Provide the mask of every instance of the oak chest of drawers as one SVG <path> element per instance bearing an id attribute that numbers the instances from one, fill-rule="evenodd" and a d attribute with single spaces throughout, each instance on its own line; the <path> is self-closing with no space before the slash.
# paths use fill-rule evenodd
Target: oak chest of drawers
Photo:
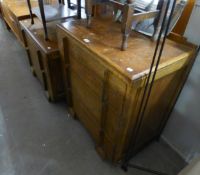
<path id="1" fill-rule="evenodd" d="M 74 21 L 63 23 L 58 26 L 58 41 L 62 59 L 68 103 L 75 115 L 83 124 L 87 129 L 96 143 L 96 148 L 99 154 L 105 159 L 114 162 L 121 160 L 124 156 L 130 143 L 130 139 L 138 124 L 137 115 L 142 94 L 156 43 L 145 36 L 133 32 L 129 39 L 128 48 L 126 51 L 120 51 L 121 34 L 119 24 L 113 24 L 104 20 L 98 19 L 92 21 L 92 26 L 88 29 L 85 21 Z M 177 97 L 182 87 L 188 71 L 191 67 L 195 47 L 186 42 L 183 44 L 167 39 L 167 40 L 150 99 L 139 133 L 134 152 L 136 152 L 153 139 L 159 137 L 161 131 L 164 126 Z"/>

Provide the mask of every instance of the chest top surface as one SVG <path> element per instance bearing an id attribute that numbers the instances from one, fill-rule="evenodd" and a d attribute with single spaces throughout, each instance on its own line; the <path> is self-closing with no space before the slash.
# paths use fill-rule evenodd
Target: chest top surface
<path id="1" fill-rule="evenodd" d="M 126 51 L 121 51 L 120 49 L 122 34 L 121 36 L 120 25 L 109 20 L 94 19 L 90 28 L 86 28 L 86 23 L 84 20 L 80 20 L 72 21 L 60 24 L 59 27 L 72 37 L 77 40 L 81 43 L 92 52 L 98 55 L 105 61 L 111 64 L 123 74 L 132 80 L 137 79 L 139 74 L 148 70 L 150 66 L 154 52 L 156 44 L 156 42 L 151 41 L 148 37 L 138 33 L 132 32 L 128 40 L 128 47 Z M 178 60 L 187 58 L 194 50 L 191 47 L 180 44 L 168 39 L 167 40 L 163 52 L 161 59 L 160 65 L 166 64 L 170 62 L 175 62 Z"/>
<path id="2" fill-rule="evenodd" d="M 29 11 L 26 0 L 2 0 L 2 1 L 10 10 L 16 17 L 20 17 L 24 16 L 29 15 Z M 33 7 L 38 5 L 37 1 L 33 0 L 31 2 L 31 3 Z"/>
<path id="3" fill-rule="evenodd" d="M 31 36 L 32 40 L 34 40 L 41 49 L 46 53 L 58 52 L 57 38 L 56 35 L 56 24 L 52 22 L 48 27 L 49 39 L 47 40 L 45 40 L 44 34 L 44 30 L 41 22 L 38 18 L 34 18 L 34 23 L 32 26 L 31 21 L 32 20 L 28 19 L 20 21 L 20 24 L 23 29 L 24 30 Z"/>
<path id="4" fill-rule="evenodd" d="M 27 3 L 27 0 L 2 0 L 2 1 L 12 12 L 16 17 L 21 17 L 26 16 L 30 14 L 29 11 Z M 34 7 L 36 7 L 38 6 L 38 0 L 31 0 L 32 9 Z M 51 0 L 51 3 L 54 4 L 58 2 L 57 0 Z"/>

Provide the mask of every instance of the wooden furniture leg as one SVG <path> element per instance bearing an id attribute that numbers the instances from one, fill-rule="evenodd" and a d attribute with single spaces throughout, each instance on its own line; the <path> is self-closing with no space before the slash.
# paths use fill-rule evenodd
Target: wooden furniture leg
<path id="1" fill-rule="evenodd" d="M 48 33 L 46 24 L 46 20 L 45 16 L 44 7 L 43 0 L 38 0 L 40 12 L 41 14 L 42 22 L 45 34 L 45 40 L 48 40 Z"/>
<path id="2" fill-rule="evenodd" d="M 68 8 L 72 8 L 71 5 L 71 0 L 67 0 L 67 2 Z"/>
<path id="3" fill-rule="evenodd" d="M 121 28 L 122 34 L 122 41 L 121 50 L 123 51 L 127 49 L 128 45 L 128 38 L 132 29 L 132 17 L 134 13 L 134 9 L 131 7 L 131 3 L 127 4 L 125 4 L 123 9 L 122 22 L 122 30 Z"/>
<path id="4" fill-rule="evenodd" d="M 64 1 L 65 0 L 58 0 L 59 4 L 65 4 Z"/>
<path id="5" fill-rule="evenodd" d="M 77 0 L 77 18 L 80 19 L 81 19 L 81 0 Z"/>
<path id="6" fill-rule="evenodd" d="M 92 5 L 92 0 L 85 0 L 85 10 L 87 21 L 87 27 L 90 27 L 91 21 L 92 11 L 92 7 L 93 3 Z"/>
<path id="7" fill-rule="evenodd" d="M 31 24 L 34 24 L 34 22 L 32 10 L 31 4 L 30 0 L 27 0 L 27 2 L 30 14 L 31 22 Z"/>

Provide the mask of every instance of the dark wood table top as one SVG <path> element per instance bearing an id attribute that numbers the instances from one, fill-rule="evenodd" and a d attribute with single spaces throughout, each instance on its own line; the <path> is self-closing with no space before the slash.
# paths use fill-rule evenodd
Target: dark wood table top
<path id="1" fill-rule="evenodd" d="M 92 26 L 89 28 L 86 27 L 86 21 L 84 20 L 66 22 L 59 25 L 59 28 L 61 28 L 65 31 L 72 37 L 79 41 L 83 44 L 91 51 L 102 57 L 102 59 L 112 65 L 122 73 L 132 79 L 132 80 L 145 75 L 146 74 L 150 66 L 155 49 L 156 43 L 146 36 L 135 32 L 132 32 L 128 40 L 128 47 L 126 51 L 121 51 L 120 48 L 122 35 L 120 29 L 120 24 L 114 22 L 110 20 L 97 18 L 92 20 Z M 188 56 L 194 52 L 194 48 L 175 42 L 171 40 L 167 39 L 162 56 L 161 61 L 160 68 L 181 60 L 187 61 Z"/>

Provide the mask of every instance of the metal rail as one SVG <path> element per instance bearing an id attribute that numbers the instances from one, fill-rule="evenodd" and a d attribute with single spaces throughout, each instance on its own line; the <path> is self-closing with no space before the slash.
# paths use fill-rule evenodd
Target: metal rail
<path id="1" fill-rule="evenodd" d="M 130 167 L 135 168 L 153 174 L 162 175 L 166 175 L 165 173 L 150 169 L 141 166 L 135 165 L 129 163 L 130 159 L 134 156 L 135 152 L 134 148 L 135 148 L 138 138 L 139 133 L 147 106 L 151 95 L 154 82 L 158 68 L 162 54 L 164 47 L 166 39 L 172 18 L 176 3 L 176 0 L 173 1 L 173 4 L 168 21 L 167 20 L 166 16 L 169 9 L 170 4 L 170 0 L 168 0 L 166 9 L 165 10 L 164 16 L 156 45 L 149 72 L 147 78 L 144 91 L 142 97 L 137 117 L 137 126 L 135 130 L 133 130 L 130 145 L 123 161 L 122 165 L 122 169 L 126 171 L 127 171 L 129 166 Z M 161 39 L 164 31 L 164 35 L 163 40 Z M 167 25 L 165 29 L 165 26 L 165 25 L 167 21 Z"/>

